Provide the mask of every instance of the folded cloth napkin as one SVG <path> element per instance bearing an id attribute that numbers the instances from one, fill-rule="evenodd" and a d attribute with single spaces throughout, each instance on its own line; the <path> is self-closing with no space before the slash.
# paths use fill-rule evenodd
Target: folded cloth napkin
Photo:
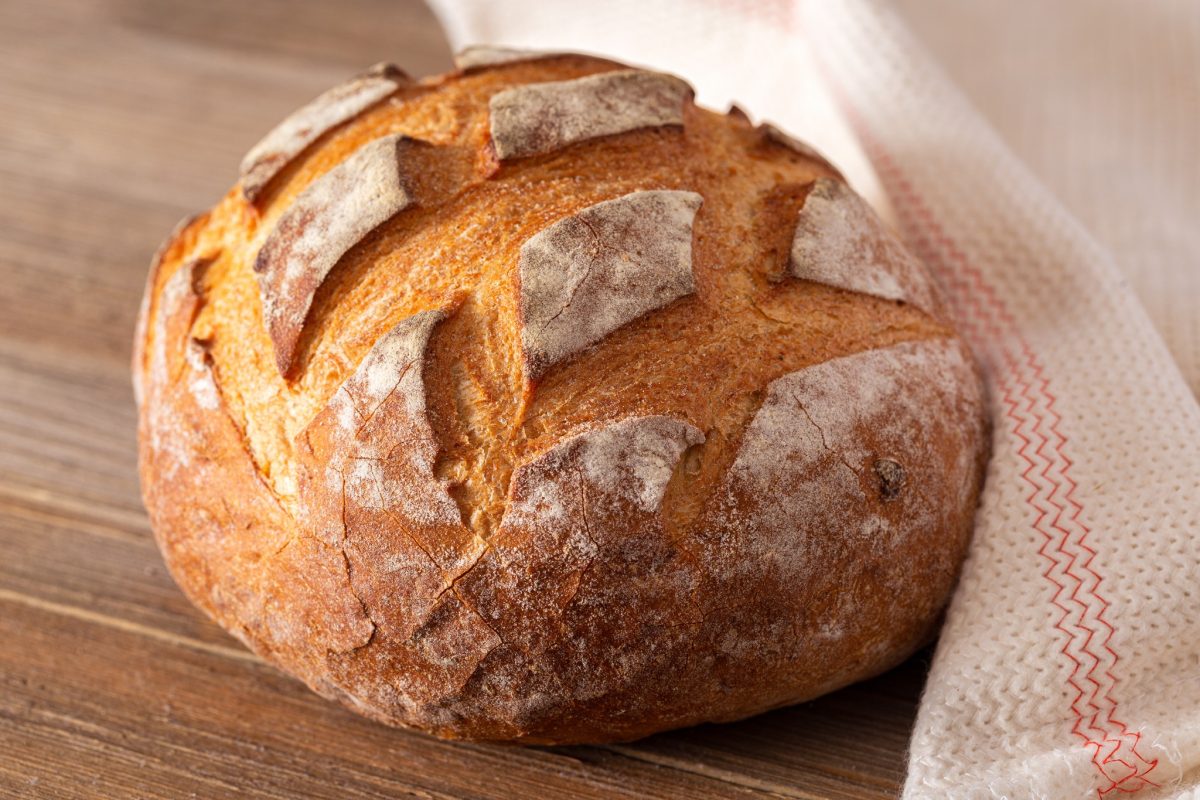
<path id="1" fill-rule="evenodd" d="M 1194 797 L 1200 787 L 1200 406 L 1132 286 L 1142 289 L 1194 385 L 1200 385 L 1198 178 L 1196 146 L 1200 141 L 1200 15 L 1193 4 L 1060 0 L 1055 3 L 904 3 L 900 10 L 879 0 L 615 0 L 593 4 L 523 0 L 434 0 L 435 7 L 456 46 L 476 42 L 603 53 L 685 76 L 708 106 L 734 101 L 824 148 L 862 192 L 885 204 L 910 245 L 931 267 L 988 373 L 995 424 L 994 452 L 970 555 L 942 632 L 911 742 L 905 798 L 1089 798 L 1131 793 L 1139 798 Z M 956 19 L 979 25 L 960 34 L 1000 42 L 979 55 L 1036 49 L 1047 78 L 1014 87 L 987 71 L 1039 77 L 1001 61 L 973 71 L 975 91 L 1007 91 L 984 105 L 993 114 L 1020 116 L 1005 132 L 1031 163 L 1043 163 L 1085 222 L 1072 215 L 947 78 L 909 30 L 910 23 L 954 57 L 970 57 L 946 22 Z M 1088 63 L 1113 60 L 1072 50 L 1109 45 L 1138 75 L 1095 72 L 1116 82 L 1112 95 L 1089 83 Z M 1127 123 L 1099 97 L 1125 97 L 1137 119 Z"/>

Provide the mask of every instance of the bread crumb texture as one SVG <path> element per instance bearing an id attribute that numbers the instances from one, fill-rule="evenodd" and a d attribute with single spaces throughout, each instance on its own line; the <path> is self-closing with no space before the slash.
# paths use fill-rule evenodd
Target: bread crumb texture
<path id="1" fill-rule="evenodd" d="M 416 81 L 382 64 L 295 112 L 248 154 L 238 185 L 210 211 L 181 223 L 153 260 L 133 353 L 144 498 L 168 566 L 189 598 L 250 647 L 324 695 L 379 720 L 453 738 L 548 743 L 623 741 L 668 728 L 738 718 L 815 696 L 892 667 L 928 639 L 960 569 L 980 488 L 988 441 L 979 371 L 947 320 L 931 278 L 820 155 L 774 128 L 698 108 L 681 79 L 580 55 L 473 48 L 452 74 Z"/>

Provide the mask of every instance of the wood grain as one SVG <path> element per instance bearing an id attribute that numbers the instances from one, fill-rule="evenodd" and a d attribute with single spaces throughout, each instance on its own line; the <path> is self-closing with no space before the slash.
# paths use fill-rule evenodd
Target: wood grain
<path id="1" fill-rule="evenodd" d="M 925 668 L 925 653 L 890 674 L 811 703 L 730 725 L 700 727 L 621 746 L 525 749 L 447 743 L 370 723 L 324 701 L 256 659 L 188 604 L 164 571 L 140 504 L 135 471 L 135 420 L 127 367 L 133 323 L 150 254 L 177 219 L 214 202 L 232 184 L 240 156 L 278 119 L 328 86 L 378 60 L 393 59 L 417 76 L 449 68 L 448 47 L 428 10 L 412 0 L 151 2 L 147 0 L 5 0 L 0 15 L 0 797 L 73 798 L 507 798 L 716 798 L 720 797 L 883 798 L 894 796 L 903 777 L 903 756 Z"/>

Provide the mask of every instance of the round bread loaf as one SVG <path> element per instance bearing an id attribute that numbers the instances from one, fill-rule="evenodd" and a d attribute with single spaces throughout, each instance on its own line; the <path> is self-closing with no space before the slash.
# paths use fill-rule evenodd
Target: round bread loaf
<path id="1" fill-rule="evenodd" d="M 323 694 L 373 718 L 446 737 L 545 743 L 623 741 L 672 727 L 739 718 L 824 693 L 892 667 L 929 639 L 960 569 L 980 489 L 988 441 L 980 378 L 927 273 L 822 157 L 774 128 L 696 107 L 683 80 L 591 57 L 471 49 L 451 74 L 419 81 L 383 65 L 318 98 L 282 123 L 246 156 L 239 184 L 211 210 L 181 224 L 154 259 L 134 352 L 143 494 L 168 567 L 190 599 L 253 650 Z"/>

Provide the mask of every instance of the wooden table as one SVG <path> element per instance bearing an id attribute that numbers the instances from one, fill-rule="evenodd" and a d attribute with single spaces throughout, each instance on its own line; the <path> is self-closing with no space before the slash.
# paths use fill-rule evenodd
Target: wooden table
<path id="1" fill-rule="evenodd" d="M 255 658 L 187 603 L 166 573 L 150 535 L 135 475 L 135 418 L 127 366 L 135 313 L 150 253 L 178 218 L 213 203 L 233 181 L 239 157 L 275 121 L 320 90 L 376 60 L 393 59 L 417 75 L 448 67 L 448 48 L 430 12 L 412 0 L 155 2 L 151 0 L 5 0 L 0 5 L 0 797 L 43 798 L 554 797 L 737 797 L 882 798 L 896 794 L 927 653 L 887 676 L 813 702 L 737 724 L 690 729 L 623 746 L 524 749 L 447 743 L 373 724 L 323 700 Z"/>

